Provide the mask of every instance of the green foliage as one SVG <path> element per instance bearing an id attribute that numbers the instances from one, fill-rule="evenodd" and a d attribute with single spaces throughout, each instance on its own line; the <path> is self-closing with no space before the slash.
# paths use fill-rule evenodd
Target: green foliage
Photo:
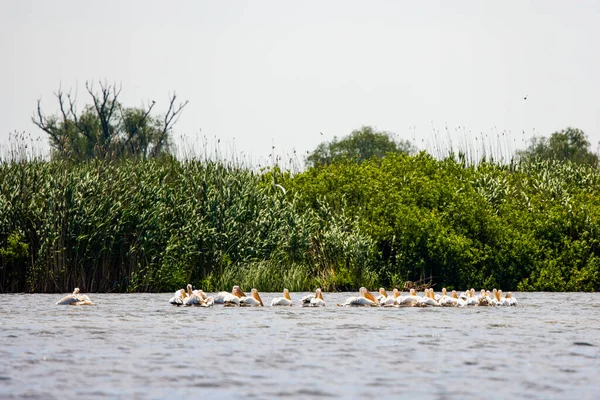
<path id="1" fill-rule="evenodd" d="M 354 131 L 349 135 L 339 140 L 335 137 L 330 143 L 325 142 L 320 144 L 306 159 L 307 163 L 314 167 L 329 164 L 339 159 L 346 158 L 360 163 L 373 157 L 382 158 L 388 153 L 404 153 L 408 154 L 413 152 L 413 146 L 406 140 L 395 141 L 391 133 L 383 131 L 377 131 L 368 126 L 364 126 L 359 129 Z"/>
<path id="2" fill-rule="evenodd" d="M 288 180 L 285 184 L 291 194 L 300 196 L 299 207 L 313 209 L 322 198 L 336 211 L 357 217 L 360 231 L 367 233 L 375 241 L 376 251 L 373 270 L 381 283 L 387 286 L 432 277 L 438 286 L 463 289 L 473 287 L 531 290 L 598 290 L 600 283 L 598 265 L 598 223 L 600 216 L 600 173 L 592 167 L 568 162 L 541 161 L 509 166 L 484 163 L 468 166 L 451 158 L 439 161 L 425 153 L 414 156 L 390 154 L 383 159 L 372 159 L 361 164 L 345 161 L 310 169 Z"/>
<path id="3" fill-rule="evenodd" d="M 579 164 L 588 164 L 594 166 L 598 166 L 598 155 L 594 154 L 590 149 L 590 143 L 585 133 L 578 129 L 569 127 L 569 128 L 553 133 L 550 138 L 542 137 L 534 137 L 526 150 L 516 152 L 520 159 L 525 160 L 545 160 L 570 161 Z"/>
<path id="4" fill-rule="evenodd" d="M 25 270 L 19 266 L 27 262 L 27 258 L 29 254 L 29 246 L 21 232 L 15 231 L 6 236 L 0 235 L 0 292 L 9 291 L 19 291 L 18 281 L 25 279 Z"/>
<path id="5" fill-rule="evenodd" d="M 358 163 L 345 158 L 295 174 L 269 167 L 259 172 L 221 162 L 179 161 L 169 156 L 152 159 L 94 160 L 76 163 L 58 159 L 52 161 L 0 162 L 0 291 L 68 291 L 77 285 L 86 291 L 171 291 L 190 282 L 207 290 L 222 290 L 236 284 L 268 291 L 293 290 L 351 290 L 360 287 L 392 286 L 431 277 L 438 288 L 500 288 L 510 290 L 594 291 L 600 289 L 600 173 L 593 165 L 553 160 L 533 160 L 507 166 L 484 162 L 474 165 L 452 158 L 438 160 L 425 153 L 414 155 L 389 153 L 383 158 L 374 158 Z"/>

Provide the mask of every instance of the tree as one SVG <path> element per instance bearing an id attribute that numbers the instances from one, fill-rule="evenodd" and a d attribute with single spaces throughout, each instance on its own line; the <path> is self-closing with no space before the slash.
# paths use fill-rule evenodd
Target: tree
<path id="1" fill-rule="evenodd" d="M 168 110 L 163 116 L 157 117 L 150 115 L 156 103 L 152 101 L 146 108 L 124 107 L 118 100 L 122 88 L 100 82 L 100 93 L 96 92 L 92 84 L 86 82 L 86 91 L 91 96 L 92 104 L 85 105 L 82 112 L 78 112 L 76 108 L 77 98 L 70 92 L 65 94 L 60 88 L 55 94 L 59 104 L 60 114 L 45 116 L 41 109 L 41 99 L 37 103 L 37 109 L 32 118 L 33 123 L 49 135 L 53 156 L 82 160 L 94 157 L 117 158 L 126 156 L 143 157 L 156 157 L 170 151 L 170 134 L 188 100 L 176 106 L 176 94 L 170 97 Z"/>
<path id="2" fill-rule="evenodd" d="M 578 164 L 588 164 L 594 166 L 598 166 L 598 155 L 590 151 L 590 144 L 585 133 L 578 129 L 569 127 L 569 128 L 553 133 L 549 138 L 543 137 L 536 137 L 532 138 L 527 149 L 517 152 L 517 156 L 522 160 L 543 159 L 563 161 L 568 160 Z"/>
<path id="3" fill-rule="evenodd" d="M 409 154 L 414 152 L 414 148 L 410 142 L 405 140 L 396 141 L 390 132 L 382 131 L 377 131 L 373 128 L 369 126 L 364 126 L 359 129 L 352 132 L 340 140 L 336 137 L 330 142 L 324 142 L 318 145 L 316 149 L 306 157 L 306 162 L 314 167 L 329 164 L 338 159 L 347 158 L 360 163 L 365 160 L 375 157 L 380 158 L 384 157 L 386 153 L 404 153 Z"/>

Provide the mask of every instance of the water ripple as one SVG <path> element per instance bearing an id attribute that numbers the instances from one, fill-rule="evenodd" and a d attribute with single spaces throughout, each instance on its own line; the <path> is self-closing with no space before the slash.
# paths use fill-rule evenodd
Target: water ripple
<path id="1" fill-rule="evenodd" d="M 320 309 L 295 307 L 283 308 L 175 308 L 166 303 L 171 294 L 99 294 L 91 296 L 98 307 L 55 307 L 56 295 L 0 295 L 0 315 L 4 316 L 0 326 L 0 398 L 64 398 L 66 392 L 91 399 L 133 398 L 146 399 L 198 396 L 209 398 L 247 397 L 259 399 L 280 398 L 333 398 L 380 397 L 383 390 L 387 396 L 444 399 L 490 395 L 500 398 L 550 398 L 560 396 L 591 400 L 600 389 L 596 376 L 600 366 L 599 336 L 600 322 L 597 312 L 600 300 L 597 294 L 516 293 L 522 306 L 514 308 L 416 308 L 348 309 L 330 306 Z M 325 293 L 329 305 L 343 301 L 350 293 Z M 280 293 L 260 293 L 266 305 Z M 302 294 L 291 294 L 297 302 Z M 568 304 L 586 305 L 576 309 Z"/>

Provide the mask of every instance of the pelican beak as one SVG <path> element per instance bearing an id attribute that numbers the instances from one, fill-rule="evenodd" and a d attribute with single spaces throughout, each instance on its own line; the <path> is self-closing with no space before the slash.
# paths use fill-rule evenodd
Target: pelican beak
<path id="1" fill-rule="evenodd" d="M 239 298 L 244 297 L 246 297 L 245 293 L 238 287 L 235 287 L 232 293 L 233 294 Z"/>
<path id="2" fill-rule="evenodd" d="M 377 301 L 372 294 L 368 291 L 367 290 L 364 294 L 364 297 L 370 300 L 375 303 L 379 303 Z"/>
<path id="3" fill-rule="evenodd" d="M 322 300 L 324 301 L 323 297 L 322 292 L 320 289 L 318 292 L 318 297 Z"/>
<path id="4" fill-rule="evenodd" d="M 263 304 L 262 300 L 259 295 L 257 291 L 255 289 L 252 294 L 254 298 L 258 301 L 259 301 L 260 305 L 263 306 Z"/>
<path id="5" fill-rule="evenodd" d="M 284 297 L 289 300 L 291 300 L 289 293 L 290 292 L 286 290 L 285 292 L 284 290 Z"/>

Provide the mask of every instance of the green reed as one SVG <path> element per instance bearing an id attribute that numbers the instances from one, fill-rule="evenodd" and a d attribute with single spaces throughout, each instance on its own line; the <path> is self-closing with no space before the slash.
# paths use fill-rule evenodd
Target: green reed
<path id="1" fill-rule="evenodd" d="M 284 286 L 297 290 L 314 289 L 317 285 L 332 288 L 358 284 L 369 265 L 362 259 L 368 256 L 372 243 L 358 231 L 356 224 L 342 216 L 322 215 L 327 212 L 319 209 L 298 211 L 294 201 L 276 181 L 281 172 L 277 169 L 261 173 L 221 161 L 179 161 L 170 156 L 155 160 L 93 161 L 75 164 L 60 160 L 50 161 L 0 162 L 0 248 L 9 251 L 9 238 L 17 238 L 28 246 L 27 254 L 16 254 L 1 258 L 0 291 L 64 292 L 78 286 L 87 291 L 154 291 L 173 290 L 191 282 L 216 290 L 241 282 L 267 290 L 281 290 Z M 353 271 L 350 279 L 336 281 L 337 272 Z M 348 246 L 358 248 L 348 252 Z"/>

